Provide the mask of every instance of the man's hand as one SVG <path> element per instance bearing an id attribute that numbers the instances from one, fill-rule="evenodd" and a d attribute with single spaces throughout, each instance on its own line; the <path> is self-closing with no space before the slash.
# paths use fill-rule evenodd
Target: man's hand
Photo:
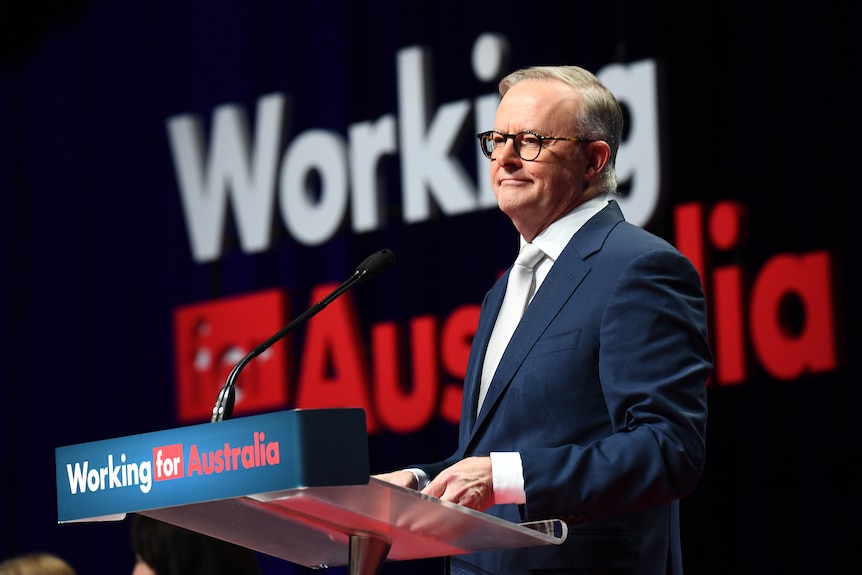
<path id="1" fill-rule="evenodd" d="M 493 482 L 491 461 L 490 457 L 470 457 L 456 463 L 443 471 L 423 489 L 422 493 L 428 495 L 473 509 L 484 511 L 494 504 Z"/>

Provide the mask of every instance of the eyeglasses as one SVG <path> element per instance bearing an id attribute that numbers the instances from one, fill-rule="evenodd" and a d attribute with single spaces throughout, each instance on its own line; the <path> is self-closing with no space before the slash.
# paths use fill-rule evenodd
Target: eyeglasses
<path id="1" fill-rule="evenodd" d="M 477 134 L 483 154 L 489 159 L 493 159 L 493 153 L 504 146 L 508 140 L 512 139 L 515 152 L 523 161 L 533 161 L 539 156 L 544 140 L 555 140 L 579 142 L 590 142 L 595 141 L 574 137 L 568 138 L 560 137 L 544 136 L 531 132 L 526 131 L 515 134 L 504 134 L 493 130 Z"/>

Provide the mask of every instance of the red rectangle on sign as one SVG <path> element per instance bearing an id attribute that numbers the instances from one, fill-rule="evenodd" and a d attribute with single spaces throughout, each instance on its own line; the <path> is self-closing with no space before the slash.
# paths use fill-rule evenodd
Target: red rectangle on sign
<path id="1" fill-rule="evenodd" d="M 154 481 L 161 481 L 180 478 L 184 477 L 183 450 L 183 444 L 174 444 L 166 446 L 156 447 L 153 450 L 153 465 Z"/>
<path id="2" fill-rule="evenodd" d="M 179 307 L 174 310 L 174 328 L 177 404 L 178 420 L 188 423 L 209 420 L 219 392 L 234 365 L 255 348 L 283 328 L 286 314 L 286 296 L 281 290 L 272 289 L 241 296 L 237 296 Z M 283 409 L 288 403 L 287 341 L 281 341 L 255 358 L 244 367 L 237 381 L 234 414 Z"/>

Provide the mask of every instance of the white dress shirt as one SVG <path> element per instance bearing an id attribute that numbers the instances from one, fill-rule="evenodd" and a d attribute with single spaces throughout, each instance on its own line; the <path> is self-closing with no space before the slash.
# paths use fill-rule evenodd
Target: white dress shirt
<path id="1" fill-rule="evenodd" d="M 537 236 L 532 243 L 541 249 L 546 255 L 535 270 L 536 294 L 552 267 L 575 233 L 591 218 L 609 204 L 606 196 L 599 196 L 583 203 L 561 218 L 554 222 Z M 516 452 L 491 452 L 491 457 L 495 503 L 500 504 L 512 503 L 517 504 L 525 503 L 526 497 L 524 486 L 523 470 L 520 454 Z M 524 237 L 520 237 L 521 244 L 525 243 Z"/>
<path id="2" fill-rule="evenodd" d="M 538 293 L 542 283 L 547 276 L 551 268 L 576 232 L 591 218 L 608 205 L 608 197 L 603 195 L 587 201 L 577 207 L 542 231 L 532 242 L 547 255 L 535 269 L 535 279 L 536 285 L 534 293 Z M 520 454 L 516 452 L 491 452 L 491 458 L 495 504 L 523 504 L 526 500 L 524 486 L 523 469 Z M 430 482 L 423 470 L 410 468 L 418 480 L 418 490 L 422 489 Z M 520 237 L 520 248 L 525 242 L 524 238 Z"/>

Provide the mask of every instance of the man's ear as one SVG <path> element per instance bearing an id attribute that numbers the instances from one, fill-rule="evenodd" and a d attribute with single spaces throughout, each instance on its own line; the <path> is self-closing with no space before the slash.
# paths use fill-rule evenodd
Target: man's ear
<path id="1" fill-rule="evenodd" d="M 584 176 L 585 180 L 590 181 L 598 177 L 604 170 L 610 158 L 610 146 L 604 141 L 599 140 L 587 144 L 585 151 L 587 160 L 585 173 Z"/>

